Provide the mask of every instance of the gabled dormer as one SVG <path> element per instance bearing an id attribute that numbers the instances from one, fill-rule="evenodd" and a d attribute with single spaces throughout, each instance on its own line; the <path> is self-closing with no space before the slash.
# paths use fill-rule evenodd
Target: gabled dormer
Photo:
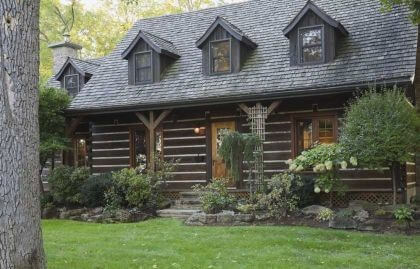
<path id="1" fill-rule="evenodd" d="M 290 40 L 290 61 L 291 65 L 303 65 L 327 63 L 333 61 L 336 56 L 336 47 L 340 38 L 346 37 L 349 34 L 342 24 L 331 17 L 309 0 L 302 9 L 294 18 L 283 31 L 284 35 Z"/>
<path id="2" fill-rule="evenodd" d="M 196 43 L 197 47 L 202 50 L 202 70 L 204 75 L 214 75 L 240 72 L 241 67 L 246 60 L 248 55 L 258 46 L 238 28 L 224 18 L 218 16 L 214 22 L 210 26 L 204 34 Z"/>
<path id="3" fill-rule="evenodd" d="M 59 71 L 55 76 L 55 80 L 59 81 L 62 88 L 67 90 L 70 96 L 75 97 L 79 92 L 90 79 L 94 73 L 97 68 L 99 68 L 99 64 L 97 64 L 87 61 L 68 57 L 66 61 L 63 65 Z"/>
<path id="4" fill-rule="evenodd" d="M 122 58 L 128 60 L 128 81 L 129 85 L 133 85 L 146 84 L 161 81 L 164 70 L 177 59 L 181 56 L 176 49 L 173 43 L 169 41 L 152 34 L 145 31 L 139 31 L 136 37 L 122 54 Z"/>

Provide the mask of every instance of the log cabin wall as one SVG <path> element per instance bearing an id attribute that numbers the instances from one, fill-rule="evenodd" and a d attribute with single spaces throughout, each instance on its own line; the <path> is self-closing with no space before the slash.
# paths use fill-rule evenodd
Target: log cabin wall
<path id="1" fill-rule="evenodd" d="M 177 167 L 172 179 L 168 182 L 167 190 L 174 192 L 190 189 L 194 184 L 205 184 L 212 178 L 211 147 L 211 123 L 219 121 L 235 121 L 237 130 L 241 132 L 249 132 L 249 125 L 246 114 L 235 104 L 179 109 L 174 109 L 171 114 L 164 119 L 158 128 L 163 131 L 163 159 L 168 160 L 178 160 Z M 268 178 L 287 169 L 286 161 L 293 156 L 293 120 L 296 115 L 305 115 L 314 113 L 314 109 L 321 113 L 325 113 L 337 115 L 339 127 L 342 120 L 344 105 L 351 95 L 335 95 L 331 96 L 292 99 L 284 100 L 276 110 L 268 116 L 266 127 L 266 139 L 264 143 L 264 159 L 265 177 Z M 96 174 L 118 170 L 123 168 L 130 167 L 130 128 L 146 128 L 135 115 L 135 113 L 126 113 L 90 118 L 92 172 Z M 341 172 L 341 178 L 349 187 L 349 191 L 353 193 L 375 193 L 379 200 L 392 195 L 391 190 L 392 185 L 389 168 L 385 168 L 380 172 L 374 170 L 349 168 Z M 415 166 L 411 162 L 406 169 L 407 183 L 415 182 Z M 194 134 L 194 128 L 206 127 L 202 134 Z M 244 167 L 243 177 L 246 183 L 248 168 Z M 262 104 L 268 106 L 272 102 L 268 101 Z M 377 193 L 387 194 L 378 197 Z M 255 103 L 246 104 L 252 107 Z M 245 188 L 246 184 L 240 187 Z"/>

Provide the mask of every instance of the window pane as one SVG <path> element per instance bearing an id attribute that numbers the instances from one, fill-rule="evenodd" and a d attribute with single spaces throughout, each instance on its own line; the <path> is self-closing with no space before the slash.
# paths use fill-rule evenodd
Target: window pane
<path id="1" fill-rule="evenodd" d="M 322 35 L 321 28 L 310 28 L 312 29 L 308 29 L 300 30 L 302 40 L 302 44 L 304 47 L 310 45 L 320 45 L 322 41 Z"/>
<path id="2" fill-rule="evenodd" d="M 65 88 L 68 92 L 70 96 L 76 96 L 79 91 L 79 75 L 77 74 L 73 75 L 69 75 L 65 76 L 64 85 Z"/>
<path id="3" fill-rule="evenodd" d="M 319 120 L 319 142 L 325 144 L 330 144 L 335 142 L 334 135 L 333 127 L 333 123 L 331 119 L 323 119 Z"/>
<path id="4" fill-rule="evenodd" d="M 303 48 L 302 53 L 302 62 L 306 63 L 309 62 L 317 62 L 322 60 L 322 47 L 320 46 L 317 46 L 313 47 Z"/>
<path id="5" fill-rule="evenodd" d="M 146 169 L 147 161 L 147 151 L 146 140 L 146 136 L 144 132 L 140 130 L 136 130 L 131 134 L 133 135 L 132 140 L 133 145 L 131 147 L 134 151 L 134 155 L 135 167 L 139 167 L 141 171 L 142 170 Z"/>
<path id="6" fill-rule="evenodd" d="M 313 142 L 312 135 L 312 120 L 302 120 L 297 122 L 297 140 L 298 154 L 307 149 L 311 147 Z"/>
<path id="7" fill-rule="evenodd" d="M 223 72 L 229 72 L 230 70 L 230 42 L 228 41 L 219 41 L 221 42 L 217 42 L 211 43 L 212 68 L 212 72 L 214 73 Z"/>
<path id="8" fill-rule="evenodd" d="M 88 156 L 87 153 L 86 140 L 84 139 L 77 139 L 75 142 L 75 156 L 76 166 L 78 167 L 82 167 L 87 165 L 87 160 Z"/>
<path id="9" fill-rule="evenodd" d="M 138 75 L 137 76 L 139 82 L 148 81 L 152 80 L 151 79 L 151 68 L 142 68 L 137 70 Z"/>
<path id="10" fill-rule="evenodd" d="M 151 66 L 151 53 L 139 53 L 141 54 L 136 54 L 136 68 L 147 67 Z"/>

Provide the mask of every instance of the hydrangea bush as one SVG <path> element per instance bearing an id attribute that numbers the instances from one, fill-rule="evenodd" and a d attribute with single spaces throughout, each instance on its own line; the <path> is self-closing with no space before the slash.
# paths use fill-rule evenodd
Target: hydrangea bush
<path id="1" fill-rule="evenodd" d="M 311 170 L 317 174 L 317 177 L 315 181 L 314 192 L 319 193 L 322 191 L 329 194 L 332 191 L 336 191 L 340 193 L 344 193 L 345 187 L 339 180 L 337 172 L 341 169 L 345 169 L 350 165 L 357 166 L 357 159 L 354 157 L 348 157 L 343 151 L 339 144 L 317 144 L 312 148 L 302 152 L 295 160 L 289 159 L 287 163 L 291 172 L 299 172 Z"/>

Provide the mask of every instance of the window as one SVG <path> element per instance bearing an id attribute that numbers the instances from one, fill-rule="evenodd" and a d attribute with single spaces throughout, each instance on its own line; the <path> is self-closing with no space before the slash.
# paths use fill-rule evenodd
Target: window
<path id="1" fill-rule="evenodd" d="M 331 144 L 336 142 L 337 138 L 337 120 L 335 116 L 324 116 L 318 117 L 314 116 L 310 117 L 299 118 L 295 120 L 295 151 L 296 155 L 300 154 L 303 151 L 310 148 L 316 143 L 327 144 Z"/>
<path id="2" fill-rule="evenodd" d="M 75 96 L 78 94 L 79 90 L 79 76 L 78 74 L 75 74 L 71 75 L 66 75 L 64 78 L 64 88 L 68 91 L 69 95 L 74 97 Z"/>
<path id="3" fill-rule="evenodd" d="M 228 40 L 214 41 L 210 42 L 210 69 L 212 74 L 223 73 L 227 73 L 231 72 L 231 42 L 229 38 Z"/>
<path id="4" fill-rule="evenodd" d="M 317 63 L 322 62 L 324 58 L 323 45 L 323 26 L 317 26 L 311 27 L 299 28 L 298 34 L 299 38 L 299 59 L 300 63 L 304 64 L 313 63 Z"/>
<path id="5" fill-rule="evenodd" d="M 152 80 L 152 54 L 151 50 L 146 52 L 142 52 L 135 54 L 135 83 L 144 83 L 151 82 Z"/>
<path id="6" fill-rule="evenodd" d="M 137 129 L 132 129 L 130 132 L 130 163 L 131 167 L 138 167 L 140 171 L 142 171 L 146 169 L 147 165 L 147 142 L 146 135 L 144 131 L 145 130 Z"/>
<path id="7" fill-rule="evenodd" d="M 78 138 L 74 140 L 74 162 L 76 167 L 84 167 L 88 166 L 88 159 L 87 146 L 87 142 L 85 138 Z"/>

